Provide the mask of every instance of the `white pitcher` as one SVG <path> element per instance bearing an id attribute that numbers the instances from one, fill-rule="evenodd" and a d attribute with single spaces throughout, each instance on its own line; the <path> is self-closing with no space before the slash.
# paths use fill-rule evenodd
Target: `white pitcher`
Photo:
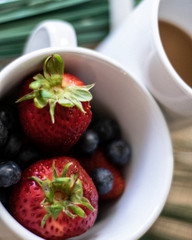
<path id="1" fill-rule="evenodd" d="M 144 0 L 131 14 L 130 13 L 121 25 L 115 30 L 98 46 L 97 51 L 113 58 L 123 65 L 135 78 L 147 87 L 160 104 L 167 118 L 170 127 L 180 127 L 192 123 L 192 90 L 182 79 L 177 73 L 169 61 L 162 44 L 159 32 L 159 28 L 158 23 L 160 19 L 174 24 L 186 32 L 192 38 L 192 0 Z"/>

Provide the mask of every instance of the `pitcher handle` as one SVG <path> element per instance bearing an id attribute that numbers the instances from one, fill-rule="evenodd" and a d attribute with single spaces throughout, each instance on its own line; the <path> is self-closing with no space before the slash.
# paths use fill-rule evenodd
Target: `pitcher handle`
<path id="1" fill-rule="evenodd" d="M 57 48 L 68 47 L 68 46 L 72 47 L 76 47 L 77 45 L 77 40 L 75 31 L 73 27 L 70 23 L 64 21 L 58 20 L 48 20 L 42 22 L 38 25 L 36 27 L 33 31 L 26 43 L 25 47 L 24 48 L 23 54 L 26 54 L 30 52 L 44 48 L 48 48 L 53 47 Z"/>

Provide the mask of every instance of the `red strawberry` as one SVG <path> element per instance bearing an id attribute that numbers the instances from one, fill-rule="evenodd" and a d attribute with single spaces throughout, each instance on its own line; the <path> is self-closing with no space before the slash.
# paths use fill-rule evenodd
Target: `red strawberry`
<path id="1" fill-rule="evenodd" d="M 90 157 L 81 159 L 80 162 L 81 164 L 90 175 L 92 171 L 97 168 L 105 168 L 109 170 L 112 173 L 113 177 L 113 188 L 108 193 L 99 196 L 99 199 L 102 200 L 114 199 L 120 196 L 123 192 L 125 188 L 125 182 L 120 172 L 114 165 L 109 162 L 103 151 L 99 148 L 98 148 L 95 153 L 91 156 Z"/>
<path id="2" fill-rule="evenodd" d="M 97 215 L 98 207 L 98 194 L 94 184 L 89 176 L 79 163 L 78 161 L 73 158 L 67 157 L 59 157 L 50 159 L 38 161 L 25 170 L 19 183 L 14 187 L 10 197 L 10 211 L 17 221 L 32 232 L 48 240 L 63 240 L 67 238 L 79 235 L 88 230 L 94 223 Z"/>
<path id="3" fill-rule="evenodd" d="M 38 74 L 33 78 L 27 79 L 21 87 L 20 94 L 21 98 L 16 102 L 19 102 L 19 115 L 22 126 L 26 135 L 35 142 L 38 147 L 47 152 L 49 152 L 53 155 L 63 154 L 71 148 L 78 140 L 83 133 L 87 128 L 91 120 L 92 114 L 89 101 L 93 98 L 89 91 L 93 86 L 93 84 L 85 86 L 83 82 L 76 77 L 70 74 L 64 73 L 64 63 L 59 55 L 55 55 L 47 58 L 44 64 L 43 74 Z"/>

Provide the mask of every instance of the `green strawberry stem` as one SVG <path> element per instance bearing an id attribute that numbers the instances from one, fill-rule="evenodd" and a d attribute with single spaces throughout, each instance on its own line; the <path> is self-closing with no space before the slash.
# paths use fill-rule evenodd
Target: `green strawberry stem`
<path id="1" fill-rule="evenodd" d="M 77 106 L 81 111 L 85 113 L 85 112 L 82 106 L 82 102 L 91 101 L 92 99 L 92 94 L 88 91 L 95 85 L 93 84 L 82 86 L 77 86 L 71 85 L 62 87 L 62 83 L 64 71 L 64 63 L 62 59 L 59 55 L 55 54 L 50 56 L 45 60 L 43 68 L 43 74 L 40 73 L 33 77 L 34 81 L 30 83 L 29 88 L 33 90 L 33 91 L 17 100 L 16 103 L 18 103 L 27 100 L 33 99 L 35 106 L 40 109 L 44 108 L 48 103 L 50 110 L 50 115 L 53 124 L 55 122 L 54 113 L 55 107 L 57 103 L 64 107 L 70 107 Z"/>
<path id="2" fill-rule="evenodd" d="M 95 210 L 87 198 L 83 197 L 83 188 L 81 180 L 78 178 L 78 174 L 73 174 L 69 177 L 67 177 L 67 173 L 70 165 L 72 164 L 71 162 L 66 165 L 60 178 L 58 175 L 55 166 L 55 162 L 54 160 L 52 165 L 53 171 L 52 181 L 46 178 L 43 180 L 35 176 L 28 178 L 35 181 L 42 189 L 45 195 L 45 199 L 41 202 L 41 206 L 44 207 L 47 212 L 43 218 L 41 222 L 41 227 L 43 228 L 47 220 L 51 215 L 55 221 L 60 213 L 63 212 L 71 218 L 75 218 L 77 216 L 84 218 L 87 216 L 81 206 L 85 207 L 92 211 Z"/>

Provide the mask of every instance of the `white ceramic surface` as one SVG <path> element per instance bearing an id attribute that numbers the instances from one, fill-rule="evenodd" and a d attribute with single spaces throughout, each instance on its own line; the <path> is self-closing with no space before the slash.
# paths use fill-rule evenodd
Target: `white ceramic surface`
<path id="1" fill-rule="evenodd" d="M 170 63 L 163 49 L 160 39 L 158 27 L 158 20 L 161 19 L 174 23 L 186 31 L 192 37 L 192 30 L 191 26 L 192 18 L 192 0 L 144 0 L 125 20 L 120 26 L 116 29 L 98 46 L 97 51 L 111 57 L 116 60 L 130 72 L 134 76 L 149 89 L 152 94 L 162 106 L 169 118 L 170 122 L 180 125 L 192 123 L 192 89 L 188 86 L 184 82 L 176 72 Z"/>
<path id="2" fill-rule="evenodd" d="M 122 128 L 124 138 L 131 143 L 133 151 L 130 168 L 125 168 L 126 184 L 126 188 L 122 197 L 113 204 L 108 204 L 109 209 L 103 209 L 102 219 L 98 222 L 86 233 L 73 239 L 84 240 L 135 240 L 142 236 L 150 227 L 158 217 L 165 203 L 171 184 L 173 169 L 173 160 L 172 147 L 168 129 L 164 118 L 158 106 L 153 98 L 142 84 L 138 83 L 132 76 L 115 61 L 96 52 L 91 50 L 75 47 L 60 48 L 47 48 L 29 53 L 14 61 L 3 70 L 0 75 L 0 96 L 6 95 L 11 88 L 15 87 L 21 82 L 24 77 L 40 68 L 43 61 L 48 55 L 55 53 L 59 53 L 64 60 L 65 66 L 65 71 L 68 71 L 80 78 L 86 83 L 96 83 L 93 92 L 94 99 L 92 103 L 101 114 L 108 114 L 116 118 L 119 122 Z M 20 238 L 26 240 L 40 240 L 40 238 L 31 233 L 14 220 L 0 202 L 0 219 L 9 227 L 12 232 Z"/>
<path id="3" fill-rule="evenodd" d="M 77 46 L 77 42 L 75 30 L 70 23 L 58 20 L 48 20 L 42 22 L 38 25 L 36 27 L 32 33 L 29 37 L 25 46 L 23 54 L 26 54 L 30 52 L 44 48 L 47 48 L 51 46 L 60 47 L 60 48 L 64 47 L 73 46 Z"/>

